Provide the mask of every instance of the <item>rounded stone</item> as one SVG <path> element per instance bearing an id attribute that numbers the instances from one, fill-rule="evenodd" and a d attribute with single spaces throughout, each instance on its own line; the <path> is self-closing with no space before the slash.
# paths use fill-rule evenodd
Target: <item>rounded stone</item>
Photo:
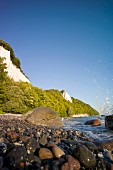
<path id="1" fill-rule="evenodd" d="M 11 149 L 9 153 L 8 153 L 6 157 L 7 159 L 7 163 L 10 165 L 16 166 L 15 165 L 20 163 L 21 162 L 25 160 L 27 154 L 26 150 L 24 146 L 15 146 L 15 147 Z"/>
<path id="2" fill-rule="evenodd" d="M 63 126 L 63 121 L 62 123 L 61 119 L 57 113 L 48 107 L 44 107 L 43 106 L 36 108 L 35 109 L 30 111 L 24 115 L 24 119 L 29 123 L 36 125 L 49 126 Z"/>
<path id="3" fill-rule="evenodd" d="M 73 153 L 74 157 L 78 159 L 79 160 L 81 164 L 85 166 L 85 168 L 94 168 L 96 165 L 96 157 L 95 156 L 86 146 L 82 145 L 78 145 L 77 148 L 74 149 Z"/>
<path id="4" fill-rule="evenodd" d="M 40 164 L 41 164 L 41 162 L 40 158 L 32 154 L 28 154 L 26 158 L 26 160 L 28 163 L 37 162 Z"/>
<path id="5" fill-rule="evenodd" d="M 101 120 L 99 119 L 92 119 L 94 120 L 89 120 L 84 123 L 86 125 L 96 126 L 101 125 Z"/>
<path id="6" fill-rule="evenodd" d="M 59 147 L 56 145 L 52 147 L 52 152 L 54 157 L 56 158 L 60 158 L 61 156 L 65 155 L 64 151 Z"/>
<path id="7" fill-rule="evenodd" d="M 98 150 L 97 146 L 93 143 L 91 142 L 86 142 L 85 144 L 87 148 L 91 150 L 92 151 Z"/>
<path id="8" fill-rule="evenodd" d="M 39 158 L 42 159 L 52 159 L 53 157 L 52 153 L 49 149 L 45 148 L 40 148 L 39 153 Z"/>
<path id="9" fill-rule="evenodd" d="M 75 170 L 79 170 L 80 168 L 80 162 L 76 159 L 70 155 L 69 156 L 68 154 L 67 159 L 69 166 L 69 168 Z"/>
<path id="10" fill-rule="evenodd" d="M 39 144 L 37 140 L 35 138 L 31 138 L 26 142 L 25 146 L 26 145 L 27 152 L 28 154 L 33 153 L 35 152 L 38 147 L 39 149 Z"/>

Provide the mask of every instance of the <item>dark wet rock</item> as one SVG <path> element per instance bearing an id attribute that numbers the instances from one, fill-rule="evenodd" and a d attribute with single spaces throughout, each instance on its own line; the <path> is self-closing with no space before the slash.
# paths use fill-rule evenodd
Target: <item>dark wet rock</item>
<path id="1" fill-rule="evenodd" d="M 61 170 L 69 170 L 70 169 L 69 164 L 70 163 L 66 162 L 61 166 Z"/>
<path id="2" fill-rule="evenodd" d="M 86 125 L 96 126 L 101 125 L 101 120 L 99 119 L 92 119 L 94 120 L 89 120 L 84 123 Z"/>
<path id="3" fill-rule="evenodd" d="M 6 155 L 8 165 L 13 165 L 14 167 L 17 163 L 18 164 L 26 159 L 27 152 L 26 151 L 25 146 L 15 146 L 7 155 L 7 157 Z"/>
<path id="4" fill-rule="evenodd" d="M 94 168 L 96 165 L 96 158 L 94 154 L 84 145 L 79 145 L 74 149 L 73 153 L 74 157 L 78 159 L 78 162 L 79 160 L 81 164 L 85 166 L 85 168 Z"/>
<path id="5" fill-rule="evenodd" d="M 91 150 L 92 151 L 98 150 L 97 146 L 92 142 L 86 142 L 85 144 L 87 148 Z"/>
<path id="6" fill-rule="evenodd" d="M 37 162 L 40 164 L 41 164 L 41 162 L 40 158 L 32 154 L 28 154 L 26 158 L 26 160 L 28 163 Z"/>
<path id="7" fill-rule="evenodd" d="M 6 167 L 4 167 L 0 170 L 10 170 Z"/>
<path id="8" fill-rule="evenodd" d="M 1 142 L 0 143 L 0 156 L 3 156 L 4 154 L 7 150 L 7 145 Z"/>
<path id="9" fill-rule="evenodd" d="M 52 170 L 54 169 L 55 170 L 60 170 L 60 168 L 65 162 L 65 160 L 62 156 L 61 158 L 53 160 L 52 163 Z"/>
<path id="10" fill-rule="evenodd" d="M 0 156 L 0 170 L 3 166 L 3 157 Z"/>
<path id="11" fill-rule="evenodd" d="M 99 158 L 99 160 L 97 164 L 97 170 L 108 170 L 106 168 L 106 164 L 104 159 L 103 158 Z"/>
<path id="12" fill-rule="evenodd" d="M 36 125 L 51 126 L 63 126 L 63 123 L 57 113 L 51 109 L 47 107 L 39 107 L 37 108 L 33 109 L 35 110 L 29 111 L 29 112 L 25 114 L 25 120 L 30 123 Z"/>
<path id="13" fill-rule="evenodd" d="M 64 155 L 65 155 L 64 151 L 59 147 L 56 145 L 52 147 L 52 153 L 55 158 L 59 158 Z"/>
<path id="14" fill-rule="evenodd" d="M 52 159 L 53 158 L 53 154 L 52 153 L 49 149 L 45 148 L 40 148 L 39 151 L 39 158 L 42 159 Z"/>
<path id="15" fill-rule="evenodd" d="M 113 115 L 108 115 L 110 116 L 106 116 L 105 119 L 105 126 L 110 129 L 113 130 Z"/>
<path id="16" fill-rule="evenodd" d="M 109 161 L 113 163 L 113 153 L 112 155 L 111 151 L 107 151 L 103 153 L 104 157 L 106 157 Z"/>
<path id="17" fill-rule="evenodd" d="M 98 170 L 113 170 L 113 164 L 106 160 L 107 159 L 101 158 L 98 162 L 97 166 Z"/>
<path id="18" fill-rule="evenodd" d="M 32 137 L 33 138 L 28 139 L 25 145 L 26 145 L 27 152 L 28 154 L 33 153 L 37 150 L 36 149 L 40 147 L 38 141 L 36 139 Z"/>

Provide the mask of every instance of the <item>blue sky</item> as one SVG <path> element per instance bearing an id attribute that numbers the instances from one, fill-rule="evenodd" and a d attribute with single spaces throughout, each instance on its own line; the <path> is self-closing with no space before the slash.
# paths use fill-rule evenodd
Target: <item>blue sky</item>
<path id="1" fill-rule="evenodd" d="M 10 44 L 13 48 L 16 56 L 20 59 L 22 68 L 30 80 L 32 84 L 43 89 L 53 89 L 66 90 L 70 95 L 87 103 L 99 110 L 99 107 L 103 106 L 106 101 L 112 103 L 113 99 L 113 0 L 18 0 L 20 1 L 12 0 L 2 0 L 0 7 L 0 38 Z"/>

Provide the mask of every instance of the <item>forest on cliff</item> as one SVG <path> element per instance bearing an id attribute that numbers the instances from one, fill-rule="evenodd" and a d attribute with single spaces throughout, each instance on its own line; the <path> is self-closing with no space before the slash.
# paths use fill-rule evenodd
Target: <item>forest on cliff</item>
<path id="1" fill-rule="evenodd" d="M 35 87 L 31 84 L 26 82 L 19 81 L 21 82 L 16 82 L 12 79 L 7 76 L 7 72 L 5 70 L 6 66 L 3 62 L 4 59 L 0 57 L 0 113 L 16 113 L 23 114 L 27 112 L 28 111 L 40 106 L 45 106 L 49 107 L 55 111 L 62 117 L 69 117 L 76 114 L 80 114 L 97 115 L 99 114 L 96 110 L 89 105 L 79 100 L 72 97 L 72 103 L 68 101 L 63 98 L 61 92 L 58 90 L 53 89 L 47 90 L 42 90 L 41 88 Z M 11 59 L 14 65 L 21 69 L 20 65 L 21 65 L 20 61 L 16 56 L 15 58 L 14 52 L 12 48 L 8 43 L 6 43 L 2 40 L 0 40 L 0 46 L 3 46 L 5 49 L 10 50 L 11 54 Z"/>

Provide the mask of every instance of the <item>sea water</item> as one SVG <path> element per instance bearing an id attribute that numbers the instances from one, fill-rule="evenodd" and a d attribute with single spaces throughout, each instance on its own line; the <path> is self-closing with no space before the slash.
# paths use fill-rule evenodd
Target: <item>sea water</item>
<path id="1" fill-rule="evenodd" d="M 103 141 L 104 139 L 104 141 L 113 139 L 113 130 L 109 130 L 109 129 L 105 127 L 105 116 L 90 116 L 88 117 L 83 117 L 77 118 L 79 117 L 75 118 L 77 117 L 71 118 L 66 118 L 63 120 L 65 128 L 70 129 L 79 130 L 79 131 L 84 133 L 87 137 L 92 138 L 95 140 L 99 141 Z M 89 120 L 96 119 L 96 118 L 100 119 L 102 124 L 98 126 L 96 126 L 84 125 L 85 122 Z"/>

